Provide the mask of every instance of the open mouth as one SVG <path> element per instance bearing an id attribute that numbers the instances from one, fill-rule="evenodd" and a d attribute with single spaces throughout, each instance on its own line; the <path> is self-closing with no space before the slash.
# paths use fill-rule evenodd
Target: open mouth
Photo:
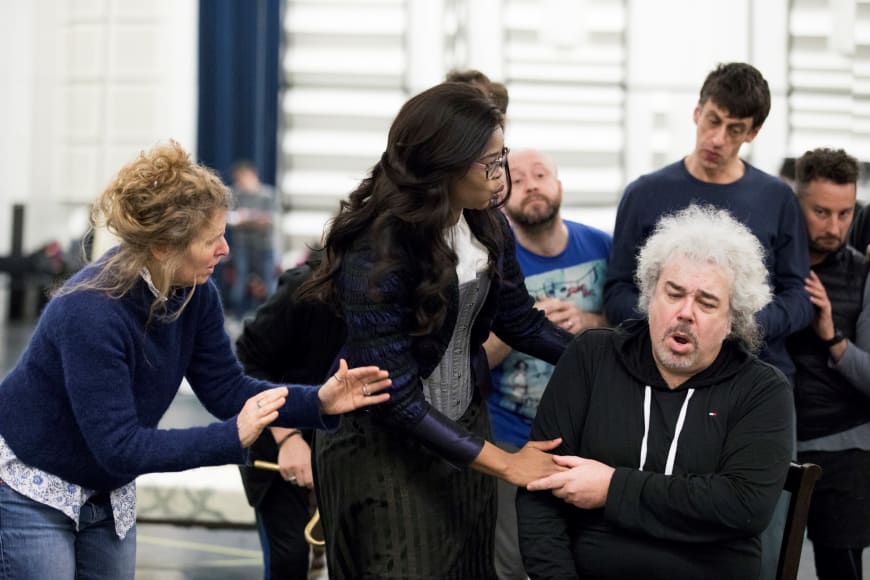
<path id="1" fill-rule="evenodd" d="M 694 338 L 691 334 L 683 332 L 673 332 L 668 334 L 666 339 L 670 350 L 675 353 L 687 353 L 693 350 L 695 347 L 696 342 Z"/>

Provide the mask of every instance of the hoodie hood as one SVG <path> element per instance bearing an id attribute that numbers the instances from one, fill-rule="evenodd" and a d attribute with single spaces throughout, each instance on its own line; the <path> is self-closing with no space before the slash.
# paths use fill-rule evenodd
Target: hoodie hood
<path id="1" fill-rule="evenodd" d="M 670 389 L 657 368 L 653 355 L 648 323 L 646 319 L 626 320 L 614 331 L 614 342 L 618 358 L 627 373 L 638 381 L 655 389 Z M 755 356 L 748 351 L 736 340 L 729 338 L 724 341 L 717 357 L 710 366 L 690 378 L 674 390 L 680 390 L 706 388 L 716 384 L 720 384 L 737 374 L 742 368 L 751 363 Z"/>

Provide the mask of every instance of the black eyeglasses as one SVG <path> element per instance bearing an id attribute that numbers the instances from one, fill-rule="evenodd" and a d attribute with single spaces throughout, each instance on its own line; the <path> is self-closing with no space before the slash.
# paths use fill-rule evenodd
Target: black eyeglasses
<path id="1" fill-rule="evenodd" d="M 506 167 L 507 163 L 507 158 L 510 148 L 504 147 L 498 157 L 492 161 L 487 163 L 476 161 L 474 163 L 482 167 L 485 172 L 485 176 L 487 180 L 493 179 L 497 169 Z"/>

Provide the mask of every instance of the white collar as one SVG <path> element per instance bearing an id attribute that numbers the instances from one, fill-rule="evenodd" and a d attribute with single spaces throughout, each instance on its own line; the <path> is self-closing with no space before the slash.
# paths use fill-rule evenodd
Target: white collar
<path id="1" fill-rule="evenodd" d="M 161 301 L 165 301 L 167 298 L 160 295 L 160 293 L 154 284 L 150 272 L 147 267 L 143 267 L 139 274 L 145 282 L 153 296 Z"/>

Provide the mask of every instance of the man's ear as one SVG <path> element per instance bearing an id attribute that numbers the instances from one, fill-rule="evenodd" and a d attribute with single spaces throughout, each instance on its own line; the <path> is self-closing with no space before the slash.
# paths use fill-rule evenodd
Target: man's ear
<path id="1" fill-rule="evenodd" d="M 697 125 L 700 119 L 701 108 L 701 104 L 697 104 L 694 110 L 693 115 L 693 120 L 696 125 Z"/>
<path id="2" fill-rule="evenodd" d="M 758 125 L 758 126 L 754 127 L 749 131 L 744 139 L 744 143 L 751 143 L 755 138 L 758 134 L 762 126 Z"/>

